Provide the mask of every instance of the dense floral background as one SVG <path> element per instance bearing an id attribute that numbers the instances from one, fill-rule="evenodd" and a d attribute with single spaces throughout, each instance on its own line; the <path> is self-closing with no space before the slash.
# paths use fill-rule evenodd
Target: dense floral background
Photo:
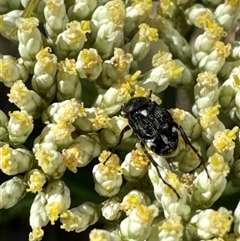
<path id="1" fill-rule="evenodd" d="M 75 240 L 106 241 L 135 240 L 139 241 L 174 240 L 240 240 L 240 29 L 240 0 L 201 1 L 173 0 L 152 1 L 148 0 L 68 0 L 20 0 L 12 1 L 2 0 L 0 4 L 1 55 L 0 62 L 0 182 L 0 240 Z M 179 132 L 178 147 L 171 155 L 164 157 L 148 150 L 153 159 L 158 165 L 159 174 L 146 156 L 133 130 L 125 131 L 121 144 L 114 150 L 122 131 L 128 124 L 128 120 L 121 115 L 121 107 L 131 98 L 141 96 L 149 98 L 168 110 L 174 121 L 183 128 L 192 144 L 206 163 L 204 168 L 198 155 L 187 145 Z"/>

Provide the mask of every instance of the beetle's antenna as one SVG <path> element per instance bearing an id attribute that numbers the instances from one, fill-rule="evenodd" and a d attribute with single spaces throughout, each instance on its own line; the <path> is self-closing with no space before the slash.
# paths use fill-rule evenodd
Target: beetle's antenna
<path id="1" fill-rule="evenodd" d="M 111 153 L 104 162 L 107 162 L 109 158 L 113 155 L 118 147 L 121 143 L 125 132 L 131 129 L 129 125 L 128 125 L 126 126 L 122 129 L 122 130 L 119 135 L 118 141 L 117 143 L 112 150 Z"/>
<path id="2" fill-rule="evenodd" d="M 140 143 L 142 148 L 144 152 L 150 161 L 156 169 L 157 172 L 159 177 L 165 185 L 166 185 L 172 189 L 178 198 L 179 199 L 180 199 L 180 195 L 178 193 L 174 188 L 172 185 L 165 181 L 163 177 L 162 177 L 160 173 L 159 168 L 163 168 L 162 167 L 158 165 L 158 164 L 154 159 L 149 153 L 145 147 L 145 146 L 141 141 Z"/>
<path id="3" fill-rule="evenodd" d="M 207 169 L 204 161 L 202 157 L 197 150 L 191 143 L 188 138 L 185 132 L 181 126 L 176 123 L 175 124 L 176 128 L 180 131 L 184 141 L 187 145 L 189 145 L 192 150 L 196 153 L 200 160 L 200 164 L 195 168 L 191 171 L 191 172 L 195 170 L 201 166 L 201 165 L 203 166 L 205 171 L 206 171 L 208 178 L 211 179 Z"/>

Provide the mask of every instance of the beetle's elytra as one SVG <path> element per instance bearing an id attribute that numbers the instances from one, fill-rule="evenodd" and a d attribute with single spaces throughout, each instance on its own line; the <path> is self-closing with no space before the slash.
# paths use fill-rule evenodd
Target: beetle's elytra
<path id="1" fill-rule="evenodd" d="M 162 108 L 155 102 L 146 97 L 134 97 L 127 102 L 122 108 L 122 115 L 128 119 L 130 126 L 141 141 L 146 146 L 157 154 L 162 155 L 168 155 L 173 153 L 176 149 L 178 145 L 178 134 L 176 124 L 173 120 L 171 115 L 166 109 Z"/>

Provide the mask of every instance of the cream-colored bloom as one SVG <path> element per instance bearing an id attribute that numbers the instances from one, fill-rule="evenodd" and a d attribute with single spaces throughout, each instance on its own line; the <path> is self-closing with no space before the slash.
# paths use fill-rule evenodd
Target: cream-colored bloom
<path id="1" fill-rule="evenodd" d="M 98 53 L 96 49 L 92 48 L 88 48 L 90 49 L 84 49 L 80 51 L 78 56 L 77 59 L 76 65 L 76 69 L 78 72 L 80 78 L 87 79 L 90 81 L 96 80 L 98 78 L 102 71 L 102 60 Z"/>
<path id="2" fill-rule="evenodd" d="M 131 94 L 134 90 L 135 85 L 136 87 L 137 79 L 138 79 L 141 72 L 140 71 L 136 71 L 133 75 L 127 75 L 117 83 L 115 84 L 106 91 L 101 91 L 103 92 L 99 94 L 97 99 L 95 105 L 98 106 L 103 109 L 110 115 L 114 114 L 120 110 L 122 105 L 131 97 Z"/>
<path id="3" fill-rule="evenodd" d="M 85 116 L 86 114 L 85 110 L 83 106 L 83 103 L 79 103 L 76 99 L 69 99 L 71 100 L 67 100 L 60 102 L 56 102 L 52 104 L 43 112 L 42 116 L 42 120 L 45 124 L 62 122 L 68 122 L 72 123 L 76 120 L 78 116 Z"/>
<path id="4" fill-rule="evenodd" d="M 24 143 L 27 139 L 31 133 L 33 129 L 34 125 L 33 124 L 33 120 L 32 116 L 27 113 L 27 111 L 23 110 L 22 111 L 18 111 L 10 112 L 9 113 L 10 118 L 8 124 L 9 140 L 10 138 L 11 143 L 20 144 Z"/>
<path id="5" fill-rule="evenodd" d="M 188 62 L 191 56 L 190 46 L 189 45 L 185 38 L 174 28 L 172 22 L 165 18 L 159 15 L 153 17 L 151 25 L 158 29 L 159 36 L 167 45 L 173 55 L 183 62 Z"/>
<path id="6" fill-rule="evenodd" d="M 46 198 L 47 202 L 45 208 L 48 217 L 52 224 L 56 223 L 55 222 L 58 218 L 60 214 L 61 214 L 69 208 L 71 203 L 70 192 L 70 190 L 63 181 L 59 180 L 52 180 L 48 185 L 46 189 Z"/>
<path id="7" fill-rule="evenodd" d="M 14 177 L 7 181 L 2 183 L 0 187 L 1 198 L 0 201 L 0 206 L 1 210 L 2 208 L 7 209 L 14 206 L 15 205 L 25 196 L 26 192 L 26 186 L 23 180 L 20 176 L 14 176 Z"/>
<path id="8" fill-rule="evenodd" d="M 29 74 L 29 72 L 25 66 L 24 67 L 23 60 L 21 59 L 16 59 L 12 57 L 8 58 L 10 57 L 5 56 L 5 58 L 1 59 L 0 60 L 0 80 L 5 86 L 10 87 L 18 80 L 21 79 L 25 82 L 27 81 Z"/>
<path id="9" fill-rule="evenodd" d="M 92 16 L 91 23 L 92 36 L 95 40 L 94 46 L 100 54 L 103 59 L 107 58 L 113 53 L 113 49 L 120 46 L 123 42 L 123 38 L 124 36 L 123 32 L 123 28 L 125 16 L 125 12 L 124 3 L 119 0 L 113 0 L 108 2 L 103 6 L 99 6 L 94 12 Z"/>
<path id="10" fill-rule="evenodd" d="M 65 231 L 70 231 L 81 232 L 88 228 L 90 226 L 97 222 L 99 218 L 99 213 L 98 208 L 95 203 L 88 202 L 86 202 L 76 207 L 69 210 L 65 211 L 60 215 L 60 219 L 61 223 L 62 223 L 61 228 L 67 230 Z"/>
<path id="11" fill-rule="evenodd" d="M 224 63 L 226 58 L 228 57 L 230 53 L 231 46 L 230 44 L 226 44 L 226 45 L 222 42 L 221 41 L 217 41 L 214 46 L 208 54 L 204 57 L 200 61 L 198 66 L 200 70 L 208 71 L 217 74 L 221 69 Z"/>
<path id="12" fill-rule="evenodd" d="M 190 112 L 177 108 L 172 109 L 168 110 L 170 113 L 174 121 L 181 126 L 186 134 L 191 140 L 195 140 L 199 138 L 201 134 L 201 130 L 200 127 L 199 122 Z"/>
<path id="13" fill-rule="evenodd" d="M 85 131 L 95 131 L 108 127 L 110 119 L 108 116 L 106 111 L 97 107 L 92 107 L 90 108 L 85 108 L 86 114 L 85 116 L 78 117 L 74 123 L 74 126 L 78 129 Z"/>
<path id="14" fill-rule="evenodd" d="M 5 174 L 10 175 L 14 175 L 22 173 L 28 171 L 33 165 L 35 161 L 34 160 L 33 154 L 29 151 L 25 149 L 21 148 L 17 148 L 15 149 L 11 148 L 8 144 L 3 145 L 5 146 L 0 147 L 0 168 Z"/>
<path id="15" fill-rule="evenodd" d="M 11 87 L 9 95 L 8 93 L 9 100 L 12 104 L 13 103 L 19 108 L 26 111 L 35 118 L 38 118 L 41 114 L 42 110 L 44 109 L 46 104 L 44 100 L 35 92 L 31 90 L 27 89 L 27 88 L 21 80 L 17 80 L 19 81 L 16 81 L 12 87 Z"/>
<path id="16" fill-rule="evenodd" d="M 30 72 L 33 72 L 33 68 L 36 62 L 36 55 L 43 47 L 42 39 L 40 31 L 37 27 L 39 23 L 39 19 L 32 17 L 28 18 L 19 18 L 16 20 L 16 24 L 18 28 L 18 38 L 19 44 L 18 48 L 20 55 L 24 61 L 24 65 L 28 68 Z"/>
<path id="17" fill-rule="evenodd" d="M 149 161 L 145 154 L 141 151 L 137 149 L 132 151 L 125 156 L 124 160 L 121 165 L 122 170 L 124 178 L 128 181 L 133 181 L 133 182 L 143 177 L 146 173 L 148 169 L 148 165 Z"/>
<path id="18" fill-rule="evenodd" d="M 219 98 L 219 104 L 220 104 L 223 111 L 227 113 L 228 112 L 235 107 L 235 99 L 236 95 L 240 90 L 240 79 L 238 78 L 238 74 L 240 70 L 240 67 L 237 67 L 233 69 L 228 79 L 220 86 L 219 91 L 220 91 Z"/>
<path id="19" fill-rule="evenodd" d="M 219 5 L 214 12 L 215 17 L 216 15 L 217 20 L 224 29 L 229 32 L 230 31 L 231 31 L 232 26 L 234 23 L 234 22 L 238 16 L 239 12 L 239 1 L 237 0 L 229 0 Z"/>
<path id="20" fill-rule="evenodd" d="M 97 37 L 98 31 L 99 31 L 101 27 L 110 22 L 114 23 L 117 27 L 122 29 L 123 25 L 124 25 L 125 13 L 124 3 L 120 0 L 111 0 L 113 1 L 108 1 L 105 5 L 101 6 L 101 5 L 96 8 L 92 16 L 91 21 L 91 34 L 94 39 L 98 38 Z"/>
<path id="21" fill-rule="evenodd" d="M 83 48 L 85 42 L 87 41 L 86 34 L 90 32 L 90 22 L 88 21 L 82 21 L 81 23 L 77 21 L 73 21 L 69 23 L 66 26 L 67 29 L 58 35 L 56 40 L 57 54 L 58 55 L 60 59 L 69 58 L 75 58 L 80 50 Z"/>
<path id="22" fill-rule="evenodd" d="M 136 189 L 132 190 L 123 198 L 123 199 L 121 203 L 121 210 L 125 212 L 127 216 L 128 215 L 129 215 L 133 209 L 137 208 L 140 205 L 148 206 L 151 204 L 151 200 L 150 199 L 145 193 L 140 191 Z"/>
<path id="23" fill-rule="evenodd" d="M 45 28 L 49 37 L 54 41 L 56 40 L 58 34 L 62 32 L 65 28 L 67 23 L 69 22 L 68 17 L 66 13 L 66 8 L 63 0 L 44 0 L 45 4 L 46 4 L 44 10 L 44 14 L 46 22 L 45 24 Z"/>
<path id="24" fill-rule="evenodd" d="M 234 160 L 234 149 L 236 144 L 235 144 L 234 140 L 236 139 L 236 135 L 239 130 L 239 128 L 238 126 L 234 126 L 232 130 L 226 129 L 222 131 L 219 131 L 215 133 L 213 142 L 212 143 L 207 152 L 208 157 L 209 156 L 212 155 L 216 152 L 223 156 L 226 163 L 227 162 L 231 167 L 231 165 Z"/>
<path id="25" fill-rule="evenodd" d="M 60 152 L 56 151 L 51 144 L 47 143 L 46 143 L 39 145 L 35 145 L 35 157 L 38 161 L 38 164 L 42 169 L 44 173 L 51 176 L 55 179 L 60 178 L 64 173 L 66 169 L 66 167 L 63 161 L 63 158 Z"/>
<path id="26" fill-rule="evenodd" d="M 153 225 L 151 234 L 149 238 L 147 239 L 150 241 L 160 240 L 175 241 L 180 241 L 183 239 L 183 235 L 184 227 L 181 221 L 181 217 L 180 217 L 176 215 L 173 215 L 168 218 L 164 220 L 163 219 L 160 223 L 156 224 Z"/>
<path id="27" fill-rule="evenodd" d="M 43 187 L 47 181 L 47 177 L 46 176 L 41 170 L 37 169 L 32 169 L 27 173 L 25 177 L 28 186 L 27 192 L 30 192 L 35 193 L 41 191 Z"/>
<path id="28" fill-rule="evenodd" d="M 101 151 L 100 141 L 98 135 L 94 133 L 91 133 L 87 135 L 81 135 L 77 138 L 74 141 L 67 149 L 63 149 L 62 153 L 63 159 L 64 164 L 66 165 L 68 169 L 75 173 L 77 172 L 77 168 L 80 167 L 86 166 L 91 160 L 99 155 Z"/>
<path id="29" fill-rule="evenodd" d="M 0 17 L 1 21 L 0 30 L 2 36 L 13 41 L 18 41 L 18 39 L 16 31 L 16 20 L 21 17 L 22 17 L 23 11 L 24 10 L 18 10 L 21 8 L 15 7 L 14 7 L 8 10 L 10 11 L 4 11 L 4 4 L 8 4 L 7 5 L 11 2 L 7 1 L 2 1 L 1 4 L 1 13 L 2 15 Z M 14 5 L 15 4 L 18 2 L 14 1 Z M 19 1 L 18 4 L 21 4 Z M 14 9 L 16 10 L 13 10 Z M 6 14 L 3 14 L 4 13 Z"/>
<path id="30" fill-rule="evenodd" d="M 118 143 L 120 134 L 123 130 L 125 128 L 128 126 L 128 122 L 127 119 L 121 116 L 113 116 L 108 123 L 108 125 L 106 128 L 102 129 L 100 133 L 101 143 L 107 146 L 114 146 Z M 132 130 L 131 129 L 125 132 L 124 131 L 123 139 L 127 138 L 132 134 Z"/>
<path id="31" fill-rule="evenodd" d="M 103 151 L 99 157 L 100 163 L 94 166 L 92 171 L 95 184 L 95 189 L 98 193 L 98 194 L 102 196 L 111 197 L 118 193 L 122 184 L 122 177 L 121 168 L 119 164 L 119 159 L 116 154 L 112 154 L 109 158 L 110 152 L 104 151 Z"/>
<path id="32" fill-rule="evenodd" d="M 150 0 L 144 0 L 140 1 L 136 0 L 131 0 L 129 4 L 129 5 L 126 6 L 126 17 L 124 25 L 124 31 L 125 35 L 127 35 L 138 26 L 148 17 L 151 12 L 152 8 L 152 1 Z"/>
<path id="33" fill-rule="evenodd" d="M 147 206 L 140 204 L 138 205 L 132 209 L 127 218 L 124 219 L 120 224 L 120 232 L 123 239 L 130 240 L 142 240 L 140 241 L 146 240 L 149 236 L 151 232 L 151 226 L 154 218 L 158 215 L 158 211 L 157 207 L 153 205 Z"/>
<path id="34" fill-rule="evenodd" d="M 202 137 L 205 142 L 209 144 L 211 144 L 214 139 L 214 137 L 215 133 L 219 131 L 223 131 L 225 128 L 224 124 L 221 122 L 217 116 L 219 113 L 220 104 L 215 106 L 212 106 L 207 108 L 201 109 L 199 112 L 200 120 L 200 124 L 202 128 Z"/>
<path id="35" fill-rule="evenodd" d="M 225 188 L 227 183 L 227 181 L 226 177 L 229 172 L 229 167 L 225 161 L 224 160 L 222 156 L 217 153 L 213 154 L 215 155 L 209 157 L 209 164 L 207 168 L 210 178 L 207 175 L 206 171 L 201 172 L 196 178 L 193 183 L 192 192 L 193 190 L 192 199 L 192 203 L 195 207 L 196 209 L 200 208 L 201 209 L 210 207 L 221 195 Z"/>
<path id="36" fill-rule="evenodd" d="M 74 98 L 77 100 L 81 99 L 82 88 L 80 80 L 77 74 L 77 72 L 74 59 L 64 59 L 66 60 L 59 63 L 57 77 L 57 97 L 58 101 L 62 101 L 67 100 Z"/>
<path id="37" fill-rule="evenodd" d="M 120 241 L 122 240 L 119 233 L 116 230 L 115 232 L 113 231 L 109 232 L 109 231 L 97 229 L 93 229 L 93 231 L 92 229 L 89 235 L 89 241 L 101 241 L 99 240 L 104 241 Z"/>
<path id="38" fill-rule="evenodd" d="M 139 62 L 145 58 L 150 49 L 151 45 L 152 42 L 158 40 L 158 31 L 156 28 L 152 28 L 148 25 L 144 23 L 143 23 L 139 25 L 139 30 L 135 36 L 133 38 L 123 49 L 126 51 L 131 53 L 133 57 L 134 61 L 135 61 Z"/>
<path id="39" fill-rule="evenodd" d="M 55 77 L 57 70 L 57 59 L 56 55 L 51 53 L 51 48 L 47 47 L 42 50 L 38 52 L 36 56 L 37 62 L 34 67 L 34 73 L 31 84 L 32 84 L 33 90 L 39 94 L 45 101 L 50 102 L 54 97 L 56 93 L 56 88 L 57 86 L 56 81 L 56 77 Z"/>
<path id="40" fill-rule="evenodd" d="M 114 56 L 109 60 L 105 60 L 103 63 L 103 67 L 101 77 L 102 84 L 107 87 L 110 87 L 120 79 L 123 79 L 129 72 L 130 66 L 133 59 L 132 55 L 130 53 L 126 53 L 122 50 L 124 49 L 116 48 L 114 50 Z"/>
<path id="41" fill-rule="evenodd" d="M 184 67 L 180 65 L 177 62 L 173 61 L 166 61 L 166 62 L 150 70 L 142 76 L 139 80 L 138 84 L 146 89 L 150 89 L 153 90 L 153 93 L 157 93 L 161 92 L 167 88 L 170 84 L 177 85 L 178 85 L 179 79 L 181 83 L 182 75 L 184 72 Z M 185 81 L 190 80 L 190 82 L 192 78 L 186 78 Z"/>
<path id="42" fill-rule="evenodd" d="M 96 7 L 97 5 L 97 0 L 75 0 L 73 4 L 72 2 L 69 8 L 67 14 L 68 12 L 68 17 L 71 19 L 75 19 L 79 21 L 87 19 L 91 18 L 90 17 L 90 16 Z"/>
<path id="43" fill-rule="evenodd" d="M 42 239 L 44 235 L 44 231 L 39 227 L 35 227 L 37 228 L 33 228 L 32 232 L 29 233 L 29 241 L 37 241 Z"/>
<path id="44" fill-rule="evenodd" d="M 106 59 L 110 57 L 108 56 L 111 56 L 115 47 L 119 47 L 122 44 L 123 40 L 123 30 L 110 21 L 110 22 L 107 23 L 103 25 L 99 28 L 95 43 L 94 44 L 94 49 L 95 47 L 102 58 L 102 59 Z"/>
<path id="45" fill-rule="evenodd" d="M 202 211 L 200 211 L 191 218 L 190 222 L 187 227 L 187 230 L 192 237 L 199 239 L 211 239 L 215 237 L 222 237 L 230 230 L 233 219 L 231 212 L 232 211 L 228 211 L 226 208 L 220 207 L 217 212 L 211 209 L 207 209 Z"/>
<path id="46" fill-rule="evenodd" d="M 101 209 L 102 216 L 108 220 L 112 221 L 118 219 L 121 215 L 120 205 L 120 201 L 119 198 L 115 197 L 111 198 L 109 198 L 109 199 L 103 202 L 103 205 Z"/>
<path id="47" fill-rule="evenodd" d="M 46 226 L 49 221 L 49 217 L 47 216 L 47 212 L 45 208 L 47 203 L 47 197 L 45 192 L 38 192 L 34 199 L 30 209 L 30 220 L 29 218 L 30 225 L 32 228 L 33 229 L 40 228 L 44 226 Z"/>
<path id="48" fill-rule="evenodd" d="M 44 143 L 49 144 L 50 148 L 62 150 L 64 148 L 68 147 L 69 145 L 73 143 L 72 133 L 74 132 L 75 128 L 70 122 L 60 121 L 61 122 L 50 124 L 49 124 L 44 128 L 43 129 L 41 133 L 34 141 L 34 152 L 38 144 L 39 145 L 44 144 Z"/>
<path id="49" fill-rule="evenodd" d="M 192 108 L 192 110 L 195 116 L 199 116 L 199 112 L 204 108 L 212 107 L 213 106 L 217 104 L 218 104 L 219 90 L 218 83 L 218 79 L 216 75 L 210 72 L 202 72 L 198 74 L 197 79 L 197 83 L 194 87 L 194 94 L 195 102 Z"/>

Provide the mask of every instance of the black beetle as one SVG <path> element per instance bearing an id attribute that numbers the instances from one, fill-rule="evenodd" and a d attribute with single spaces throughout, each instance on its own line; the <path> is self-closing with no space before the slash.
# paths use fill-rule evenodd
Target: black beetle
<path id="1" fill-rule="evenodd" d="M 149 153 L 147 148 L 159 155 L 166 156 L 172 154 L 177 149 L 179 137 L 179 131 L 185 143 L 196 153 L 199 158 L 201 162 L 193 171 L 201 165 L 203 165 L 208 177 L 209 177 L 206 167 L 202 158 L 195 147 L 192 145 L 182 127 L 175 122 L 174 121 L 171 115 L 165 108 L 161 108 L 157 103 L 153 101 L 148 97 L 132 97 L 129 101 L 125 103 L 122 107 L 121 115 L 128 119 L 129 125 L 124 128 L 121 132 L 118 143 L 117 143 L 112 152 L 113 153 L 121 142 L 123 137 L 124 133 L 131 128 L 138 137 L 141 145 L 145 153 L 153 165 L 154 165 L 161 180 L 173 190 L 179 198 L 179 195 L 173 187 L 163 179 L 158 168 L 160 167 L 157 163 Z"/>

